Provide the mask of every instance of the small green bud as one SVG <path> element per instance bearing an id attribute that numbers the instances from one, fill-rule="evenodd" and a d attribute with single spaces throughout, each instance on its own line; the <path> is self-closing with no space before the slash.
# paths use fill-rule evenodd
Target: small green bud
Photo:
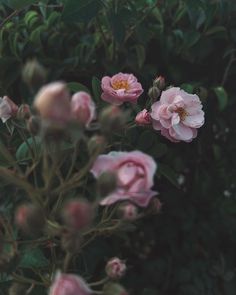
<path id="1" fill-rule="evenodd" d="M 159 88 L 158 88 L 154 86 L 150 88 L 148 92 L 149 97 L 153 100 L 157 100 L 158 99 L 160 95 L 160 91 Z"/>
<path id="2" fill-rule="evenodd" d="M 117 186 L 117 178 L 115 173 L 111 172 L 103 172 L 99 177 L 97 181 L 97 188 L 100 196 L 103 197 L 107 196 L 107 195 L 115 190 Z"/>
<path id="3" fill-rule="evenodd" d="M 37 90 L 45 83 L 47 75 L 47 71 L 46 70 L 36 59 L 32 59 L 32 60 L 27 61 L 23 68 L 22 73 L 22 78 L 23 80 L 28 86 L 30 88 L 33 90 Z"/>

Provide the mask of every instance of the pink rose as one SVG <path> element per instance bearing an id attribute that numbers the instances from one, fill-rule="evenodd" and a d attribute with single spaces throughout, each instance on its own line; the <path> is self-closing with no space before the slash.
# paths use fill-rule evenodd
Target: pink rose
<path id="1" fill-rule="evenodd" d="M 111 152 L 107 155 L 100 155 L 95 162 L 91 170 L 94 176 L 97 178 L 104 172 L 110 172 L 108 171 L 116 172 L 117 180 L 117 188 L 110 194 L 99 203 L 102 205 L 110 205 L 114 203 L 119 201 L 128 200 L 142 207 L 146 207 L 153 196 L 158 194 L 150 189 L 153 185 L 153 179 L 157 166 L 155 162 L 152 157 L 139 151 L 134 151 L 132 152 Z"/>
<path id="2" fill-rule="evenodd" d="M 84 125 L 88 126 L 95 117 L 96 116 L 95 111 L 95 105 L 89 94 L 85 92 L 81 91 L 76 93 L 72 96 L 71 105 L 71 110 L 73 118 L 80 123 Z"/>
<path id="3" fill-rule="evenodd" d="M 114 257 L 107 262 L 106 269 L 107 276 L 112 279 L 119 279 L 124 276 L 124 275 L 126 271 L 126 266 L 125 262 L 116 257 Z"/>
<path id="4" fill-rule="evenodd" d="M 9 97 L 5 96 L 2 98 L 0 98 L 0 117 L 3 123 L 4 123 L 10 118 L 13 116 L 15 116 L 18 110 L 18 107 Z"/>
<path id="5" fill-rule="evenodd" d="M 190 142 L 197 136 L 197 128 L 200 128 L 204 123 L 204 113 L 202 110 L 202 106 L 201 102 L 199 98 L 196 94 L 189 94 L 183 90 L 177 87 L 173 87 L 161 93 L 160 101 L 154 103 L 151 108 L 152 109 L 151 114 L 152 122 L 154 130 L 160 130 L 161 134 L 173 142 L 177 142 L 181 141 Z"/>
<path id="6" fill-rule="evenodd" d="M 135 119 L 135 122 L 139 125 L 147 125 L 151 124 L 151 117 L 149 112 L 145 109 L 141 111 L 137 114 L 137 115 Z"/>
<path id="7" fill-rule="evenodd" d="M 108 102 L 116 105 L 120 105 L 125 102 L 127 102 L 136 103 L 139 96 L 143 93 L 143 89 L 141 84 L 138 81 L 137 83 L 137 79 L 133 74 L 129 74 L 119 73 L 111 77 L 106 76 L 102 78 L 102 82 L 101 86 L 103 91 L 102 95 L 102 99 Z"/>
<path id="8" fill-rule="evenodd" d="M 41 88 L 36 97 L 34 101 L 34 106 L 38 111 L 42 118 L 59 123 L 65 123 L 69 121 L 71 116 L 70 100 L 70 96 L 65 83 L 61 82 L 55 82 L 47 85 Z"/>
<path id="9" fill-rule="evenodd" d="M 61 273 L 57 274 L 55 279 L 51 287 L 50 288 L 49 295 L 87 295 L 92 294 L 92 290 L 88 287 L 85 281 L 79 276 L 72 274 L 59 274 Z"/>

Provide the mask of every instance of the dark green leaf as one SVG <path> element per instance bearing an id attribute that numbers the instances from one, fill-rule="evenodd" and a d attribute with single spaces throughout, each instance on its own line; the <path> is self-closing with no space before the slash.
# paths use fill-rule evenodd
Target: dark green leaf
<path id="1" fill-rule="evenodd" d="M 102 2 L 99 0 L 67 0 L 62 14 L 62 20 L 66 22 L 88 22 L 95 17 L 98 13 L 102 6 Z"/>
<path id="2" fill-rule="evenodd" d="M 75 92 L 82 91 L 86 91 L 84 92 L 90 93 L 89 89 L 87 87 L 80 83 L 76 82 L 71 82 L 67 84 L 68 87 L 70 91 Z"/>
<path id="3" fill-rule="evenodd" d="M 25 249 L 21 258 L 19 266 L 23 268 L 40 268 L 47 267 L 49 264 L 49 262 L 45 257 L 42 251 L 38 248 L 35 248 L 31 249 Z"/>
<path id="4" fill-rule="evenodd" d="M 218 100 L 219 108 L 221 111 L 224 110 L 227 105 L 228 101 L 228 96 L 224 88 L 220 86 L 218 87 L 216 87 L 213 89 L 216 95 Z"/>
<path id="5" fill-rule="evenodd" d="M 92 84 L 93 96 L 96 101 L 99 102 L 101 98 L 102 91 L 101 86 L 101 82 L 97 77 L 93 77 L 92 80 Z"/>

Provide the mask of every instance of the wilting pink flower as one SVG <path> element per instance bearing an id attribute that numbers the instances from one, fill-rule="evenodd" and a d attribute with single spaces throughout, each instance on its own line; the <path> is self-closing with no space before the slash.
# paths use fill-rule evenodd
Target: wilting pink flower
<path id="1" fill-rule="evenodd" d="M 199 98 L 196 94 L 189 94 L 183 90 L 177 87 L 172 87 L 165 91 L 163 91 L 161 96 L 160 101 L 156 102 L 152 105 L 151 117 L 152 117 L 153 128 L 156 130 L 160 130 L 162 135 L 174 142 L 184 141 L 187 142 L 191 142 L 197 135 L 197 128 L 200 128 L 204 123 L 204 113 L 202 110 L 202 106 L 201 102 Z"/>
<path id="2" fill-rule="evenodd" d="M 92 221 L 94 214 L 92 206 L 88 201 L 84 200 L 72 200 L 65 205 L 63 212 L 63 217 L 65 222 L 68 226 L 78 230 L 82 229 L 88 226 Z"/>
<path id="3" fill-rule="evenodd" d="M 0 98 L 0 117 L 3 123 L 4 123 L 11 117 L 16 115 L 18 108 L 18 107 L 9 97 L 5 96 L 2 98 Z"/>
<path id="4" fill-rule="evenodd" d="M 85 92 L 81 91 L 76 93 L 72 96 L 71 105 L 71 110 L 73 118 L 80 123 L 84 125 L 88 126 L 95 117 L 96 116 L 95 111 L 95 105 L 89 94 Z"/>
<path id="5" fill-rule="evenodd" d="M 111 152 L 106 155 L 100 155 L 95 162 L 91 170 L 91 171 L 97 179 L 103 172 L 107 172 L 111 171 L 116 173 L 117 177 L 117 188 L 110 194 L 99 203 L 102 205 L 110 205 L 118 201 L 128 200 L 142 207 L 146 207 L 153 196 L 158 194 L 150 189 L 153 185 L 153 178 L 157 167 L 155 162 L 152 157 L 146 154 L 139 151 L 133 151 L 131 152 Z"/>
<path id="6" fill-rule="evenodd" d="M 86 283 L 80 276 L 72 274 L 62 274 L 58 273 L 53 283 L 50 288 L 49 295 L 87 295 L 92 294 L 92 290 L 90 289 Z"/>
<path id="7" fill-rule="evenodd" d="M 42 87 L 36 96 L 34 103 L 35 108 L 37 109 L 42 118 L 59 123 L 63 123 L 67 122 L 71 119 L 70 96 L 65 83 L 61 82 L 54 82 Z"/>
<path id="8" fill-rule="evenodd" d="M 116 257 L 114 257 L 107 262 L 106 269 L 107 276 L 111 278 L 112 279 L 119 279 L 124 276 L 124 275 L 126 271 L 126 266 L 125 262 Z"/>
<path id="9" fill-rule="evenodd" d="M 129 74 L 119 73 L 111 77 L 107 76 L 106 76 L 102 78 L 102 82 L 101 86 L 103 91 L 102 95 L 102 99 L 108 102 L 116 105 L 120 105 L 125 102 L 127 102 L 136 103 L 139 96 L 142 94 L 143 90 L 142 85 L 138 82 L 136 77 L 132 74 Z"/>
<path id="10" fill-rule="evenodd" d="M 136 115 L 135 122 L 139 125 L 147 125 L 151 124 L 151 117 L 149 112 L 145 109 L 141 111 Z"/>

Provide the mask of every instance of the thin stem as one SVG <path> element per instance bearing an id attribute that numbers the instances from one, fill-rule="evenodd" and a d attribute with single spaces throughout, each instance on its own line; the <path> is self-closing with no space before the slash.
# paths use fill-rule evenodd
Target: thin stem
<path id="1" fill-rule="evenodd" d="M 106 277 L 104 278 L 99 281 L 91 283 L 89 283 L 89 286 L 92 287 L 101 285 L 107 282 L 109 279 L 110 278 Z"/>
<path id="2" fill-rule="evenodd" d="M 8 22 L 10 20 L 15 16 L 18 15 L 21 10 L 16 10 L 14 11 L 8 16 L 0 23 L 0 30 L 4 25 L 4 24 Z"/>

